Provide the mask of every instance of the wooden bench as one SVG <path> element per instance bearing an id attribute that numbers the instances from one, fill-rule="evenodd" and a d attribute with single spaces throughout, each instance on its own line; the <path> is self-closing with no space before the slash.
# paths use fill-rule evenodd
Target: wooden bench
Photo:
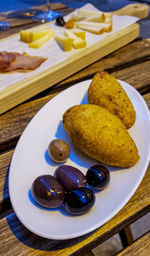
<path id="1" fill-rule="evenodd" d="M 150 231 L 148 232 L 138 239 L 136 241 L 126 248 L 118 253 L 118 254 L 115 255 L 118 256 L 146 256 L 150 255 Z"/>

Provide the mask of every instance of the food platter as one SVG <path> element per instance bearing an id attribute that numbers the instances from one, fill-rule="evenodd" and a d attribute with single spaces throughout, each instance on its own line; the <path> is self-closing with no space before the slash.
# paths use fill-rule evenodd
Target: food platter
<path id="1" fill-rule="evenodd" d="M 31 231 L 40 236 L 51 239 L 68 239 L 77 237 L 88 233 L 98 228 L 109 220 L 121 210 L 135 192 L 143 178 L 148 165 L 150 154 L 150 118 L 148 108 L 141 95 L 130 85 L 120 80 L 122 86 L 131 100 L 137 114 L 136 121 L 133 127 L 129 129 L 129 133 L 134 140 L 139 150 L 140 159 L 138 163 L 132 167 L 123 169 L 116 167 L 108 167 L 110 171 L 110 184 L 104 191 L 96 193 L 96 201 L 94 207 L 86 214 L 79 216 L 70 216 L 61 208 L 49 210 L 42 208 L 35 204 L 31 196 L 31 187 L 32 183 L 37 176 L 47 174 L 53 174 L 56 168 L 60 164 L 55 164 L 48 158 L 47 150 L 49 142 L 55 138 L 60 138 L 64 140 L 69 144 L 71 151 L 70 156 L 66 163 L 79 169 L 85 174 L 89 167 L 97 162 L 87 157 L 78 151 L 74 147 L 62 126 L 62 114 L 70 107 L 77 104 L 87 104 L 87 90 L 90 84 L 91 80 L 87 80 L 65 90 L 50 101 L 38 112 L 25 129 L 16 147 L 10 167 L 9 180 L 9 189 L 11 202 L 15 212 L 20 221 Z"/>
<path id="2" fill-rule="evenodd" d="M 123 16 L 113 15 L 113 28 L 111 32 L 98 35 L 86 32 L 87 47 L 81 49 L 64 52 L 61 48 L 55 41 L 54 37 L 42 47 L 38 49 L 30 48 L 27 43 L 21 42 L 19 33 L 9 37 L 0 40 L 0 51 L 24 53 L 25 52 L 31 56 L 35 56 L 47 58 L 47 60 L 34 70 L 29 72 L 13 72 L 0 74 L 0 114 L 1 114 L 37 94 L 47 89 L 87 66 L 95 62 L 105 56 L 127 44 L 139 36 L 139 24 L 137 24 L 138 18 L 131 16 Z M 43 30 L 51 28 L 55 31 L 55 36 L 64 35 L 64 28 L 57 26 L 54 21 L 53 23 L 47 23 L 36 26 L 36 30 Z M 82 9 L 93 10 L 97 10 L 92 4 L 86 4 Z M 65 19 L 69 19 L 71 14 L 70 14 L 65 17 Z"/>

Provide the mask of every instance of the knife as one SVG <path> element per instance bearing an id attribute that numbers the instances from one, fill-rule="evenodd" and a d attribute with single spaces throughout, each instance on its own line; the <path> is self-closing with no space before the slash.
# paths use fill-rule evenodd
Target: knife
<path id="1" fill-rule="evenodd" d="M 6 22 L 0 21 L 0 31 L 8 30 L 10 28 L 11 24 L 8 22 Z"/>

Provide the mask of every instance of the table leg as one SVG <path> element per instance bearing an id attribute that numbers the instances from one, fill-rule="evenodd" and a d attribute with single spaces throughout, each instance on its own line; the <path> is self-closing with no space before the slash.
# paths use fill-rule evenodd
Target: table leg
<path id="1" fill-rule="evenodd" d="M 120 237 L 122 244 L 123 247 L 125 247 L 131 244 L 131 242 L 132 244 L 134 240 L 133 237 L 132 232 L 129 226 L 119 232 Z"/>

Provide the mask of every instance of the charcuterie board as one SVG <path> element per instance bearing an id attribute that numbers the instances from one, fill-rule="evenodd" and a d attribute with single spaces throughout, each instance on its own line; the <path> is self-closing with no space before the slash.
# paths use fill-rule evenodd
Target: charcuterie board
<path id="1" fill-rule="evenodd" d="M 59 47 L 54 39 L 39 49 L 39 50 L 30 48 L 19 40 L 19 33 L 8 38 L 2 39 L 0 42 L 0 51 L 4 50 L 9 51 L 24 52 L 28 52 L 30 55 L 47 57 L 49 59 L 36 70 L 24 73 L 16 72 L 0 74 L 0 114 L 1 114 L 39 93 L 68 77 L 78 71 L 93 63 L 123 46 L 132 41 L 139 36 L 139 25 L 135 22 L 139 19 L 130 16 L 118 16 L 120 11 L 121 15 L 129 14 L 132 15 L 131 8 L 133 11 L 133 15 L 143 18 L 147 16 L 148 12 L 148 7 L 144 5 L 144 10 L 142 5 L 136 5 L 136 9 L 134 4 L 130 9 L 128 6 L 123 9 L 118 10 L 113 13 L 114 24 L 112 32 L 101 35 L 95 35 L 87 32 L 87 47 L 79 50 L 74 50 L 70 52 L 65 52 Z M 56 35 L 63 33 L 63 28 L 58 27 L 54 23 L 38 25 L 41 29 L 53 26 L 52 27 Z M 96 8 L 88 4 L 83 8 L 87 9 Z"/>

